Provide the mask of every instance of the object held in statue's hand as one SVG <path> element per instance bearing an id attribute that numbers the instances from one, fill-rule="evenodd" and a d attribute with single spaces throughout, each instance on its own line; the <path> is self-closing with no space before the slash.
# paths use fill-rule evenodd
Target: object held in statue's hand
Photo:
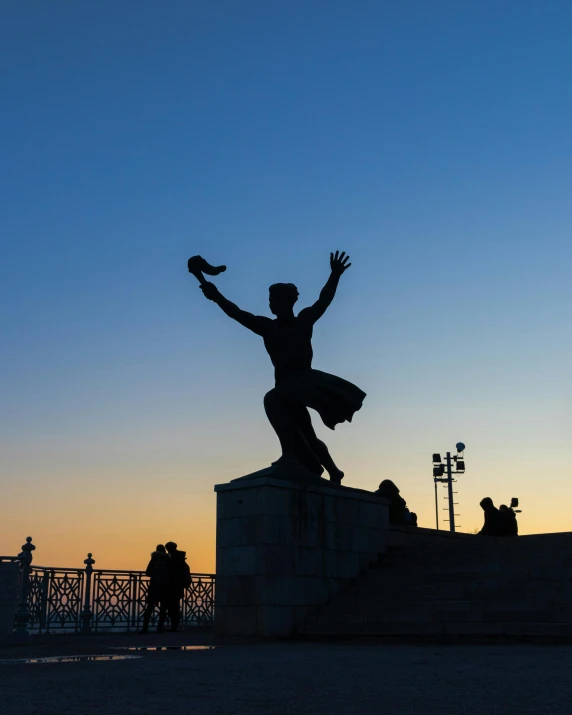
<path id="1" fill-rule="evenodd" d="M 194 256 L 188 259 L 188 271 L 195 276 L 201 285 L 208 283 L 202 274 L 205 273 L 208 275 L 217 275 L 226 270 L 226 265 L 217 266 L 213 266 L 200 256 Z"/>

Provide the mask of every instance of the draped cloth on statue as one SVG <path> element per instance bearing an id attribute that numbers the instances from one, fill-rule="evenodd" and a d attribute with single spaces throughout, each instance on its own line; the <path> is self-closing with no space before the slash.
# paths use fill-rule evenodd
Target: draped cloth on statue
<path id="1" fill-rule="evenodd" d="M 289 398 L 300 402 L 318 412 L 324 424 L 333 430 L 336 425 L 346 421 L 351 422 L 355 412 L 361 408 L 366 393 L 349 381 L 328 373 L 310 368 L 292 372 L 280 382 L 279 388 L 288 394 Z"/>

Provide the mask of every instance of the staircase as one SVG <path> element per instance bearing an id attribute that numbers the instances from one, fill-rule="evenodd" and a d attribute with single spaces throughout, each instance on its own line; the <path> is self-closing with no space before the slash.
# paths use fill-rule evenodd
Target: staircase
<path id="1" fill-rule="evenodd" d="M 331 600 L 329 604 L 311 610 L 298 630 L 298 636 L 310 638 L 334 637 L 505 636 L 572 638 L 572 533 L 545 534 L 507 538 L 492 538 L 422 529 L 391 527 L 388 550 L 376 563 Z"/>

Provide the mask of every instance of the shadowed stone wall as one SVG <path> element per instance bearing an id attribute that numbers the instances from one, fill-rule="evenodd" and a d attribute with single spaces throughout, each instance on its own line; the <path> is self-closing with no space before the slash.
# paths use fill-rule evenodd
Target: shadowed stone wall
<path id="1" fill-rule="evenodd" d="M 307 485 L 274 478 L 262 477 L 236 481 L 217 486 L 217 575 L 215 621 L 217 633 L 221 635 L 288 637 L 303 620 L 309 607 L 327 603 L 335 593 L 369 566 L 385 550 L 388 521 L 388 502 L 367 492 L 353 488 Z"/>
<path id="2" fill-rule="evenodd" d="M 421 528 L 389 527 L 387 535 L 388 551 L 376 565 L 326 605 L 309 611 L 297 634 L 313 637 L 444 636 L 544 637 L 572 639 L 572 533 L 539 534 L 504 538 L 458 534 Z"/>

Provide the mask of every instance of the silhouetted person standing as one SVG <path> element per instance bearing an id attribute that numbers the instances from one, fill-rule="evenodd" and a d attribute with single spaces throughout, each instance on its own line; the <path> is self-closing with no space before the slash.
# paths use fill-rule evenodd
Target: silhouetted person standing
<path id="1" fill-rule="evenodd" d="M 177 632 L 181 616 L 180 609 L 180 603 L 183 598 L 185 590 L 190 583 L 190 569 L 186 561 L 186 552 L 177 549 L 177 544 L 173 542 L 168 542 L 165 546 L 169 556 L 168 566 L 169 580 L 169 593 L 168 597 L 167 608 L 170 620 L 170 632 Z"/>
<path id="2" fill-rule="evenodd" d="M 350 267 L 349 256 L 337 251 L 330 258 L 331 273 L 317 301 L 311 306 L 304 309 L 296 316 L 293 309 L 298 297 L 297 287 L 290 283 L 279 283 L 269 286 L 269 306 L 276 319 L 254 315 L 242 310 L 223 296 L 214 284 L 206 282 L 201 285 L 204 295 L 215 303 L 230 317 L 263 338 L 265 347 L 275 368 L 275 387 L 265 395 L 264 404 L 267 416 L 279 439 L 283 455 L 275 464 L 304 464 L 310 471 L 319 476 L 325 467 L 333 483 L 340 483 L 344 475 L 334 462 L 326 446 L 315 434 L 308 408 L 313 408 L 319 413 L 325 425 L 332 429 L 339 423 L 352 420 L 355 411 L 359 410 L 366 394 L 353 384 L 340 378 L 312 368 L 313 351 L 311 343 L 314 325 L 323 315 L 333 299 L 341 276 Z"/>
<path id="3" fill-rule="evenodd" d="M 169 557 L 164 546 L 159 544 L 151 555 L 150 561 L 146 570 L 146 575 L 150 578 L 148 586 L 146 606 L 143 617 L 143 625 L 141 633 L 147 633 L 152 614 L 156 607 L 160 605 L 160 610 L 158 626 L 158 631 L 162 630 L 165 619 L 167 609 L 169 593 Z"/>
<path id="4" fill-rule="evenodd" d="M 487 497 L 480 502 L 480 505 L 484 512 L 484 523 L 483 527 L 479 533 L 479 535 L 495 536 L 499 536 L 499 510 L 495 507 L 491 498 Z"/>

